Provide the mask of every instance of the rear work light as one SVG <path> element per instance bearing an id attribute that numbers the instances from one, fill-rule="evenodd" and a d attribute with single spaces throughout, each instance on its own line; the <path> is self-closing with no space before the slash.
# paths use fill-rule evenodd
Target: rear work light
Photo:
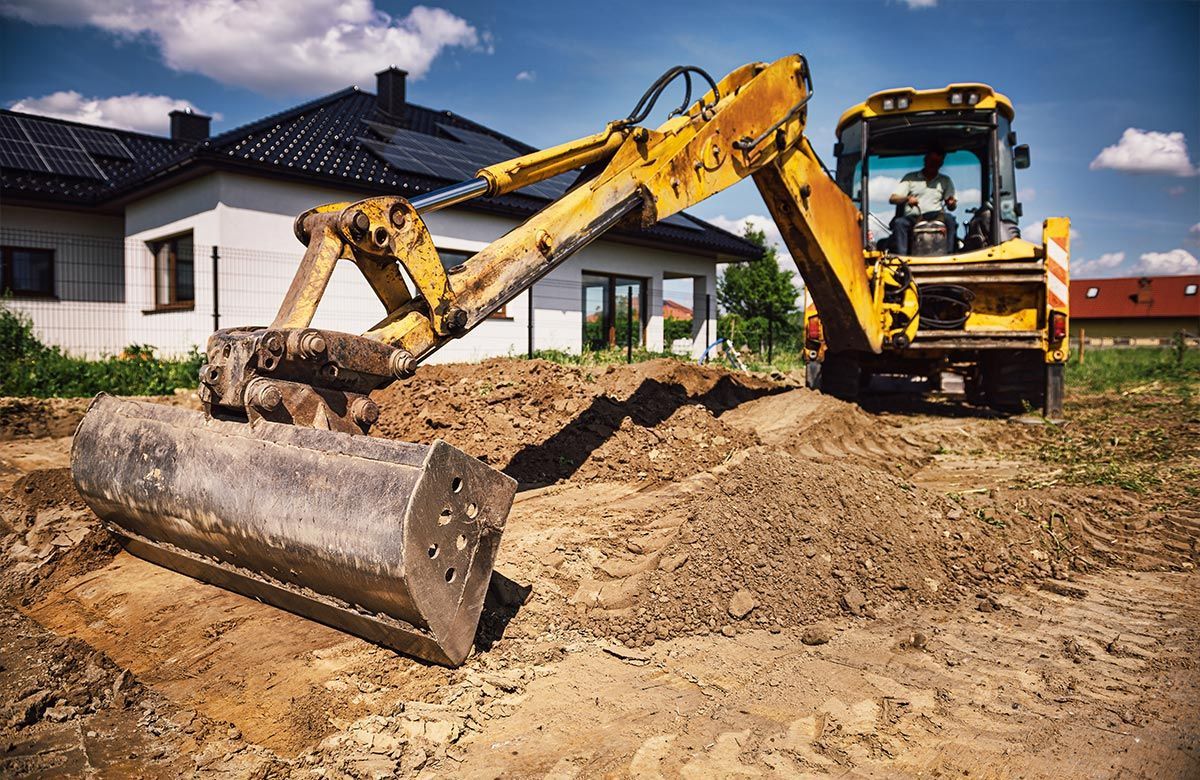
<path id="1" fill-rule="evenodd" d="M 1068 318 L 1066 313 L 1058 311 L 1051 311 L 1049 319 L 1049 337 L 1051 341 L 1060 341 L 1067 337 L 1067 326 Z"/>
<path id="2" fill-rule="evenodd" d="M 807 342 L 819 343 L 822 337 L 822 332 L 819 316 L 814 316 L 809 318 L 806 324 L 806 332 L 805 334 Z"/>

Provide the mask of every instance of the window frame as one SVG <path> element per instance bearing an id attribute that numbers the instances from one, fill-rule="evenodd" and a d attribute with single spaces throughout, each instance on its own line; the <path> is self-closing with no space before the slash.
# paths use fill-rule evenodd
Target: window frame
<path id="1" fill-rule="evenodd" d="M 51 248 L 5 245 L 0 247 L 0 296 L 10 296 L 14 298 L 40 300 L 58 300 L 56 289 L 57 278 L 56 269 L 56 250 Z M 27 252 L 48 255 L 49 279 L 49 290 L 18 290 L 14 287 L 13 258 L 13 252 Z"/>
<path id="2" fill-rule="evenodd" d="M 627 286 L 617 284 L 618 280 L 637 282 L 639 289 L 637 296 L 637 309 L 639 324 L 639 339 L 635 346 L 639 348 L 646 348 L 649 319 L 647 314 L 651 277 L 642 277 L 629 274 L 594 271 L 583 269 L 581 273 L 580 293 L 582 322 L 581 333 L 581 350 L 595 349 L 588 344 L 587 329 L 586 284 L 582 277 L 605 278 L 605 299 L 601 310 L 604 320 L 602 325 L 607 345 L 604 349 L 622 348 L 626 345 L 616 339 L 616 306 L 618 287 Z"/>
<path id="3" fill-rule="evenodd" d="M 196 265 L 194 232 L 189 230 L 145 242 L 152 258 L 152 284 L 154 299 L 152 309 L 143 310 L 143 314 L 177 311 L 194 311 L 196 302 Z M 178 261 L 178 250 L 175 246 L 169 254 L 171 266 L 167 276 L 170 289 L 168 302 L 160 300 L 159 267 L 160 259 L 159 252 L 162 247 L 175 245 L 182 238 L 191 238 L 193 250 L 192 263 L 192 299 L 178 300 L 177 293 L 178 280 L 175 271 Z"/>

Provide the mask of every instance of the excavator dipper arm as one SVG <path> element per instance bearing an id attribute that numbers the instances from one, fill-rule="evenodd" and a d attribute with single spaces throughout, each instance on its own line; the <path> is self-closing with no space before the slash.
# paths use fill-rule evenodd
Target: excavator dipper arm
<path id="1" fill-rule="evenodd" d="M 716 84 L 696 68 L 676 68 L 660 79 L 628 118 L 612 122 L 598 134 L 481 169 L 475 179 L 411 200 L 387 196 L 321 206 L 299 216 L 294 231 L 308 248 L 272 325 L 222 330 L 210 337 L 199 392 L 205 415 L 99 396 L 80 425 L 71 457 L 76 484 L 88 503 L 134 554 L 434 662 L 457 666 L 469 652 L 500 537 L 516 483 L 439 440 L 426 447 L 363 437 L 380 413 L 369 393 L 413 373 L 419 361 L 465 333 L 587 244 L 620 224 L 650 225 L 753 176 L 822 314 L 827 337 L 853 349 L 876 351 L 906 323 L 897 317 L 898 274 L 864 264 L 859 211 L 826 174 L 803 132 L 813 85 L 802 55 L 740 67 Z M 444 269 L 422 215 L 474 197 L 503 194 L 581 167 L 585 172 L 573 189 L 457 267 Z M 309 327 L 336 263 L 355 262 L 384 307 L 384 318 L 361 336 Z M 672 77 L 708 79 L 709 92 L 655 129 L 637 126 Z"/>

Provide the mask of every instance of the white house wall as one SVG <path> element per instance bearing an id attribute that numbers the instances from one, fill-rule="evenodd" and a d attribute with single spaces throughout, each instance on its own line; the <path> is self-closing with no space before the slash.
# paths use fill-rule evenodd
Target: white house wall
<path id="1" fill-rule="evenodd" d="M 50 249 L 55 251 L 55 299 L 16 298 L 5 300 L 4 305 L 29 317 L 33 321 L 35 334 L 45 343 L 60 346 L 73 353 L 95 357 L 104 352 L 119 350 L 125 343 L 125 286 L 123 260 L 124 220 L 119 216 L 5 205 L 0 208 L 0 245 Z"/>
<path id="2" fill-rule="evenodd" d="M 128 204 L 124 218 L 126 299 L 102 329 L 114 333 L 108 352 L 132 343 L 153 345 L 164 353 L 182 353 L 195 346 L 202 347 L 213 328 L 212 267 L 210 256 L 213 245 L 219 248 L 219 307 L 221 327 L 270 323 L 305 249 L 293 235 L 294 216 L 318 204 L 354 199 L 343 191 L 221 172 L 209 174 Z M 582 339 L 581 272 L 590 271 L 649 279 L 646 345 L 650 350 L 663 350 L 662 288 L 664 275 L 697 277 L 697 311 L 703 311 L 703 292 L 714 290 L 716 265 L 710 258 L 610 241 L 598 241 L 559 266 L 534 287 L 535 348 L 579 352 Z M 505 319 L 491 319 L 439 351 L 430 362 L 472 361 L 495 355 L 524 354 L 528 343 L 528 292 L 509 302 Z M 154 311 L 154 263 L 149 243 L 191 231 L 195 254 L 195 307 L 186 311 Z M 352 263 L 342 263 L 335 272 L 313 325 L 351 332 L 364 331 L 384 316 L 382 307 Z M 451 208 L 425 217 L 439 248 L 467 252 L 476 251 L 518 225 L 514 219 Z M 71 349 L 80 343 L 43 311 L 34 319 L 55 326 L 53 341 Z M 695 355 L 703 348 L 704 325 L 696 321 Z"/>

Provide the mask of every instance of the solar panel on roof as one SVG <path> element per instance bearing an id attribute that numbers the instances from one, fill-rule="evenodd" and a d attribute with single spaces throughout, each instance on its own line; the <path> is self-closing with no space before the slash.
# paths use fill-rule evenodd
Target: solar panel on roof
<path id="1" fill-rule="evenodd" d="M 72 149 L 38 144 L 37 148 L 45 160 L 51 172 L 64 175 L 88 178 L 105 178 L 105 176 L 85 150 L 81 148 Z"/>
<path id="2" fill-rule="evenodd" d="M 48 172 L 48 169 L 31 143 L 27 141 L 15 140 L 8 138 L 0 138 L 0 167 L 39 172 Z"/>
<path id="3" fill-rule="evenodd" d="M 67 148 L 80 148 L 80 144 L 69 127 L 31 119 L 23 118 L 21 122 L 33 142 L 37 144 Z"/>
<path id="4" fill-rule="evenodd" d="M 0 123 L 0 131 L 8 136 L 0 139 L 3 145 L 3 154 L 0 158 L 0 165 L 23 170 L 54 173 L 62 175 L 93 179 L 108 178 L 83 147 L 71 127 L 40 120 L 5 115 Z"/>
<path id="5" fill-rule="evenodd" d="M 90 153 L 109 158 L 130 160 L 134 157 L 115 133 L 87 128 L 74 128 L 75 134 L 83 148 Z"/>
<path id="6" fill-rule="evenodd" d="M 661 220 L 662 223 L 699 232 L 703 232 L 703 228 L 679 212 Z"/>
<path id="7" fill-rule="evenodd" d="M 18 118 L 6 115 L 0 115 L 0 139 L 7 139 L 25 141 L 29 140 L 21 128 Z"/>

